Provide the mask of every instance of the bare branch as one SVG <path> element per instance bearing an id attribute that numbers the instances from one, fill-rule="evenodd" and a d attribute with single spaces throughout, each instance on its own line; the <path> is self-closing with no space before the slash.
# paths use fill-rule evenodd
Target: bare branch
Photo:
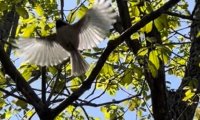
<path id="1" fill-rule="evenodd" d="M 3 89 L 4 88 L 0 88 L 0 91 L 4 92 L 5 94 L 13 97 L 23 101 L 27 103 L 30 103 L 25 99 L 12 93 L 8 91 Z"/>
<path id="2" fill-rule="evenodd" d="M 165 14 L 177 17 L 184 19 L 190 20 L 194 20 L 192 16 L 189 16 L 176 13 L 167 11 L 163 14 Z"/>

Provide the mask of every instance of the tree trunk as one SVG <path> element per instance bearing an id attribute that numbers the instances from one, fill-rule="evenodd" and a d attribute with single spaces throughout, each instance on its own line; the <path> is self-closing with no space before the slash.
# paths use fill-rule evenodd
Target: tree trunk
<path id="1" fill-rule="evenodd" d="M 198 95 L 195 95 L 191 100 L 192 102 L 191 106 L 187 101 L 185 102 L 181 100 L 185 97 L 185 92 L 184 87 L 188 86 L 192 89 L 196 89 L 196 94 L 198 94 L 200 91 L 200 69 L 199 65 L 200 55 L 200 37 L 197 36 L 198 33 L 200 29 L 200 26 L 199 21 L 194 21 L 200 19 L 200 0 L 196 0 L 196 6 L 193 12 L 194 14 L 193 18 L 195 18 L 192 23 L 191 28 L 190 37 L 191 35 L 191 42 L 192 42 L 190 50 L 190 55 L 188 63 L 186 69 L 185 75 L 179 88 L 176 92 L 168 92 L 168 101 L 170 105 L 170 112 L 169 112 L 172 119 L 177 120 L 192 120 L 195 113 L 196 108 L 198 104 L 199 99 Z M 190 82 L 195 82 L 197 83 L 192 85 L 194 86 L 191 86 Z"/>

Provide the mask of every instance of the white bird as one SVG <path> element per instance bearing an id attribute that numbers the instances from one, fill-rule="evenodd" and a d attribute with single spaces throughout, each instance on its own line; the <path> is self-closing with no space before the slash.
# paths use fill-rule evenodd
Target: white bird
<path id="1" fill-rule="evenodd" d="M 71 25 L 61 20 L 56 20 L 56 33 L 48 36 L 44 38 L 36 39 L 37 38 L 23 39 L 22 38 L 18 41 L 17 45 L 19 49 L 17 51 L 24 57 L 27 62 L 41 66 L 52 66 L 60 64 L 70 56 L 70 59 L 72 67 L 72 75 L 77 76 L 81 75 L 81 74 L 85 73 L 89 66 L 87 62 L 83 59 L 79 51 L 79 50 L 90 49 L 94 47 L 107 36 L 112 26 L 116 21 L 116 14 L 110 4 L 109 0 L 96 0 L 92 8 L 88 10 L 85 16 L 76 23 Z"/>

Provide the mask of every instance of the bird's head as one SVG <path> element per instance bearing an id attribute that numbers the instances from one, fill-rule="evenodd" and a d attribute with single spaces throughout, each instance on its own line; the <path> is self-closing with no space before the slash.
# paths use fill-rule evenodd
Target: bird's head
<path id="1" fill-rule="evenodd" d="M 68 25 L 68 23 L 60 19 L 58 20 L 56 20 L 56 29 L 57 29 L 63 26 Z"/>

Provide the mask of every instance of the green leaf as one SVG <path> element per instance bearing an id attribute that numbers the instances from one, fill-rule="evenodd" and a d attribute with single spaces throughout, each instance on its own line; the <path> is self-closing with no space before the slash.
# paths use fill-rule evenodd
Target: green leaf
<path id="1" fill-rule="evenodd" d="M 150 61 L 148 63 L 148 67 L 153 77 L 156 78 L 158 73 L 157 69 L 154 64 Z"/>
<path id="2" fill-rule="evenodd" d="M 142 116 L 142 112 L 143 111 L 139 110 L 137 112 L 138 117 L 141 118 Z"/>
<path id="3" fill-rule="evenodd" d="M 196 93 L 190 90 L 192 89 L 188 89 L 185 93 L 185 97 L 181 100 L 186 101 L 187 101 L 191 99 L 195 94 Z"/>
<path id="4" fill-rule="evenodd" d="M 71 86 L 73 87 L 70 87 L 72 91 L 76 91 L 81 85 L 82 83 L 81 79 L 76 77 L 77 78 L 74 78 L 71 82 Z"/>
<path id="5" fill-rule="evenodd" d="M 10 119 L 12 115 L 11 111 L 6 111 L 5 115 L 5 119 L 8 120 Z"/>
<path id="6" fill-rule="evenodd" d="M 113 62 L 111 63 L 118 62 L 119 58 L 119 54 L 117 52 L 113 52 L 109 55 L 108 60 L 108 61 Z"/>
<path id="7" fill-rule="evenodd" d="M 27 103 L 21 100 L 17 100 L 15 104 L 20 107 L 24 109 L 28 108 L 27 107 Z"/>
<path id="8" fill-rule="evenodd" d="M 6 105 L 4 99 L 0 98 L 0 108 L 4 107 Z"/>
<path id="9" fill-rule="evenodd" d="M 29 80 L 32 75 L 32 72 L 38 69 L 38 67 L 34 65 L 30 65 L 22 63 L 20 67 L 19 66 L 19 70 L 22 74 L 22 76 L 26 79 L 24 80 Z"/>
<path id="10" fill-rule="evenodd" d="M 26 116 L 27 118 L 31 117 L 34 113 L 34 111 L 32 110 L 30 110 L 26 112 Z"/>
<path id="11" fill-rule="evenodd" d="M 15 4 L 22 2 L 24 0 L 14 0 Z"/>
<path id="12" fill-rule="evenodd" d="M 140 16 L 140 12 L 137 6 L 133 5 L 131 8 L 131 15 L 135 17 L 136 17 Z"/>
<path id="13" fill-rule="evenodd" d="M 111 116 L 109 112 L 107 107 L 102 107 L 100 108 L 101 112 L 105 113 L 104 114 L 105 119 L 106 118 L 107 119 L 105 120 L 110 119 Z"/>
<path id="14" fill-rule="evenodd" d="M 73 23 L 74 22 L 76 18 L 76 14 L 74 13 L 77 11 L 70 11 L 68 15 L 67 16 L 67 20 L 69 23 Z"/>
<path id="15" fill-rule="evenodd" d="M 48 67 L 48 71 L 54 75 L 57 73 L 57 69 L 54 67 Z"/>
<path id="16" fill-rule="evenodd" d="M 200 32 L 199 30 L 196 36 L 198 39 L 200 36 Z"/>
<path id="17" fill-rule="evenodd" d="M 138 65 L 131 64 L 131 67 L 133 71 L 134 75 L 135 76 L 139 78 L 143 75 L 142 68 L 137 66 Z"/>
<path id="18" fill-rule="evenodd" d="M 0 1 L 0 11 L 2 11 L 3 13 L 3 11 L 8 9 L 8 6 L 6 5 L 6 1 Z"/>
<path id="19" fill-rule="evenodd" d="M 152 63 L 153 63 L 157 70 L 159 69 L 160 65 L 158 57 L 158 53 L 157 50 L 152 50 L 149 54 L 149 59 L 151 62 Z"/>
<path id="20" fill-rule="evenodd" d="M 110 64 L 105 63 L 102 69 L 101 68 L 100 74 L 103 74 L 103 76 L 108 76 L 106 77 L 110 76 L 113 76 L 114 75 L 114 71 L 113 66 L 109 65 Z"/>
<path id="21" fill-rule="evenodd" d="M 86 13 L 88 10 L 88 8 L 84 5 L 82 5 L 78 10 L 76 13 L 76 14 L 79 19 L 83 17 Z"/>
<path id="22" fill-rule="evenodd" d="M 164 28 L 168 28 L 168 26 L 167 15 L 161 15 L 161 16 L 154 20 L 154 23 L 156 27 L 158 30 L 159 31 L 163 30 Z"/>
<path id="23" fill-rule="evenodd" d="M 171 53 L 171 50 L 168 48 L 164 46 L 158 46 L 156 47 L 159 54 L 159 58 L 165 63 L 163 64 L 167 64 L 169 61 Z"/>
<path id="24" fill-rule="evenodd" d="M 39 16 L 43 16 L 44 14 L 43 8 L 38 4 L 37 4 L 35 8 L 36 11 Z"/>
<path id="25" fill-rule="evenodd" d="M 1 85 L 5 83 L 6 81 L 5 77 L 2 72 L 1 70 L 0 72 L 0 83 Z"/>
<path id="26" fill-rule="evenodd" d="M 35 24 L 29 24 L 27 27 L 22 30 L 23 32 L 23 37 L 27 38 L 31 36 L 31 35 L 34 31 L 36 27 Z"/>
<path id="27" fill-rule="evenodd" d="M 28 19 L 29 17 L 27 10 L 23 7 L 16 7 L 16 11 L 19 15 L 25 19 Z"/>
<path id="28" fill-rule="evenodd" d="M 141 32 L 145 32 L 148 33 L 152 31 L 153 23 L 152 21 L 147 24 L 142 28 L 141 27 Z"/>
<path id="29" fill-rule="evenodd" d="M 130 85 L 131 84 L 133 79 L 132 76 L 133 75 L 132 70 L 128 69 L 124 72 L 124 75 L 120 83 L 124 86 Z"/>
<path id="30" fill-rule="evenodd" d="M 66 111 L 71 114 L 71 112 L 72 114 L 75 108 L 74 106 L 70 105 L 66 108 Z"/>
<path id="31" fill-rule="evenodd" d="M 139 50 L 137 54 L 139 56 L 143 56 L 147 55 L 148 51 L 148 48 L 144 47 L 140 49 Z"/>

